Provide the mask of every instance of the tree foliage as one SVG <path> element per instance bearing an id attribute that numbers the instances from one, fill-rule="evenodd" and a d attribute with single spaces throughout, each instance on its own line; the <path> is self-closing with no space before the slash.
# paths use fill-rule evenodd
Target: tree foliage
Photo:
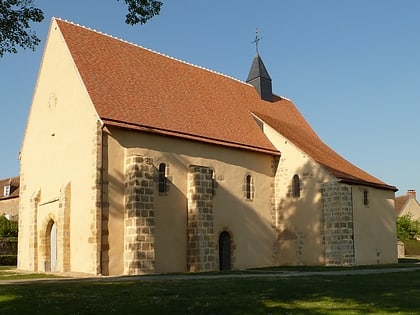
<path id="1" fill-rule="evenodd" d="M 44 18 L 43 11 L 33 5 L 33 0 L 0 0 L 0 58 L 6 53 L 17 53 L 17 48 L 20 47 L 34 50 L 36 46 L 40 43 L 40 39 L 36 36 L 35 32 L 31 31 L 31 24 L 35 22 L 41 22 Z M 124 0 L 128 8 L 125 22 L 130 25 L 143 24 L 159 13 L 163 2 L 156 0 Z"/>
<path id="2" fill-rule="evenodd" d="M 18 222 L 16 221 L 10 221 L 3 215 L 1 216 L 0 217 L 0 236 L 5 237 L 17 237 L 18 235 Z"/>
<path id="3" fill-rule="evenodd" d="M 414 240 L 420 237 L 420 221 L 418 220 L 413 219 L 413 215 L 409 213 L 407 214 L 397 218 L 397 236 L 399 240 Z"/>
<path id="4" fill-rule="evenodd" d="M 140 24 L 144 24 L 154 16 L 159 14 L 162 4 L 162 2 L 155 0 L 124 0 L 128 7 L 128 11 L 125 22 L 128 24 L 133 25 L 140 23 Z"/>
<path id="5" fill-rule="evenodd" d="M 44 18 L 43 13 L 40 9 L 33 7 L 32 0 L 0 0 L 0 58 L 6 53 L 17 53 L 17 46 L 34 50 L 35 46 L 39 44 L 40 40 L 35 33 L 30 30 L 30 22 L 41 22 Z"/>

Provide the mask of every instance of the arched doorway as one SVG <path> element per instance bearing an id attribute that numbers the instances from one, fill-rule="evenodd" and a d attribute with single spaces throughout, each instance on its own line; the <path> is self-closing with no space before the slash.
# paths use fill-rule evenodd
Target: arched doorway
<path id="1" fill-rule="evenodd" d="M 57 232 L 56 225 L 54 221 L 52 221 L 52 222 L 49 234 L 49 254 L 50 268 L 49 268 L 51 272 L 55 272 L 57 267 Z"/>
<path id="2" fill-rule="evenodd" d="M 226 231 L 222 231 L 219 237 L 219 267 L 220 271 L 231 270 L 231 237 L 229 233 Z"/>
<path id="3" fill-rule="evenodd" d="M 45 233 L 45 243 L 43 252 L 45 256 L 45 271 L 53 271 L 51 272 L 57 271 L 57 225 L 54 220 L 50 219 L 47 226 Z"/>

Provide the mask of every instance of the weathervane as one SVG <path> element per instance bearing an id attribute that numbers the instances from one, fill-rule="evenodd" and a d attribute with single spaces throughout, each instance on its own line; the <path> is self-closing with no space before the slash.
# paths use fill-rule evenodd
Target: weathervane
<path id="1" fill-rule="evenodd" d="M 258 33 L 259 31 L 257 27 L 256 29 L 256 33 L 254 41 L 250 42 L 253 43 L 255 43 L 256 47 L 256 51 L 257 53 L 259 52 L 258 49 L 258 44 L 260 40 L 263 40 L 261 39 L 263 38 L 259 37 Z"/>

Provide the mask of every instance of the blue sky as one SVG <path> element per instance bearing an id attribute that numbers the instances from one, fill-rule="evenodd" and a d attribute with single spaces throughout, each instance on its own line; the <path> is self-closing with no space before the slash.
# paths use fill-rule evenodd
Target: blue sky
<path id="1" fill-rule="evenodd" d="M 67 1 L 35 0 L 35 4 L 44 10 L 45 20 L 33 27 L 42 41 L 35 52 L 19 50 L 18 54 L 9 54 L 0 59 L 0 131 L 2 142 L 0 153 L 0 179 L 20 174 L 18 157 L 51 17 L 59 17 L 126 40 L 182 60 L 208 68 L 242 80 L 246 79 L 255 51 L 255 46 L 251 44 L 257 27 L 262 38 L 259 45 L 259 52 L 273 81 L 273 92 L 291 99 L 323 140 L 336 151 L 354 164 L 384 181 L 399 188 L 397 195 L 405 193 L 408 188 L 420 191 L 420 62 L 420 1 L 414 0 L 252 0 L 221 0 L 205 1 L 189 0 L 165 1 L 161 14 L 143 26 L 129 26 L 124 23 L 125 10 L 124 1 L 108 0 L 77 0 Z"/>

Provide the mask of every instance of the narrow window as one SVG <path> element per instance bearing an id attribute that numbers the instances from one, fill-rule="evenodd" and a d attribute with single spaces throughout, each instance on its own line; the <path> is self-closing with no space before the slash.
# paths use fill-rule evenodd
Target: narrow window
<path id="1" fill-rule="evenodd" d="M 363 204 L 365 205 L 369 205 L 368 192 L 367 190 L 364 190 L 363 199 Z"/>
<path id="2" fill-rule="evenodd" d="M 161 193 L 163 193 L 167 191 L 166 182 L 166 165 L 165 163 L 161 163 L 159 166 L 158 183 L 158 191 Z"/>
<path id="3" fill-rule="evenodd" d="M 211 193 L 214 198 L 215 195 L 215 174 L 214 170 L 210 170 L 211 180 Z"/>
<path id="4" fill-rule="evenodd" d="M 246 180 L 246 199 L 250 200 L 254 199 L 254 186 L 253 179 L 251 175 L 247 175 Z"/>
<path id="5" fill-rule="evenodd" d="M 300 196 L 300 179 L 298 175 L 296 173 L 293 177 L 292 182 L 292 197 L 295 198 L 299 198 Z"/>

